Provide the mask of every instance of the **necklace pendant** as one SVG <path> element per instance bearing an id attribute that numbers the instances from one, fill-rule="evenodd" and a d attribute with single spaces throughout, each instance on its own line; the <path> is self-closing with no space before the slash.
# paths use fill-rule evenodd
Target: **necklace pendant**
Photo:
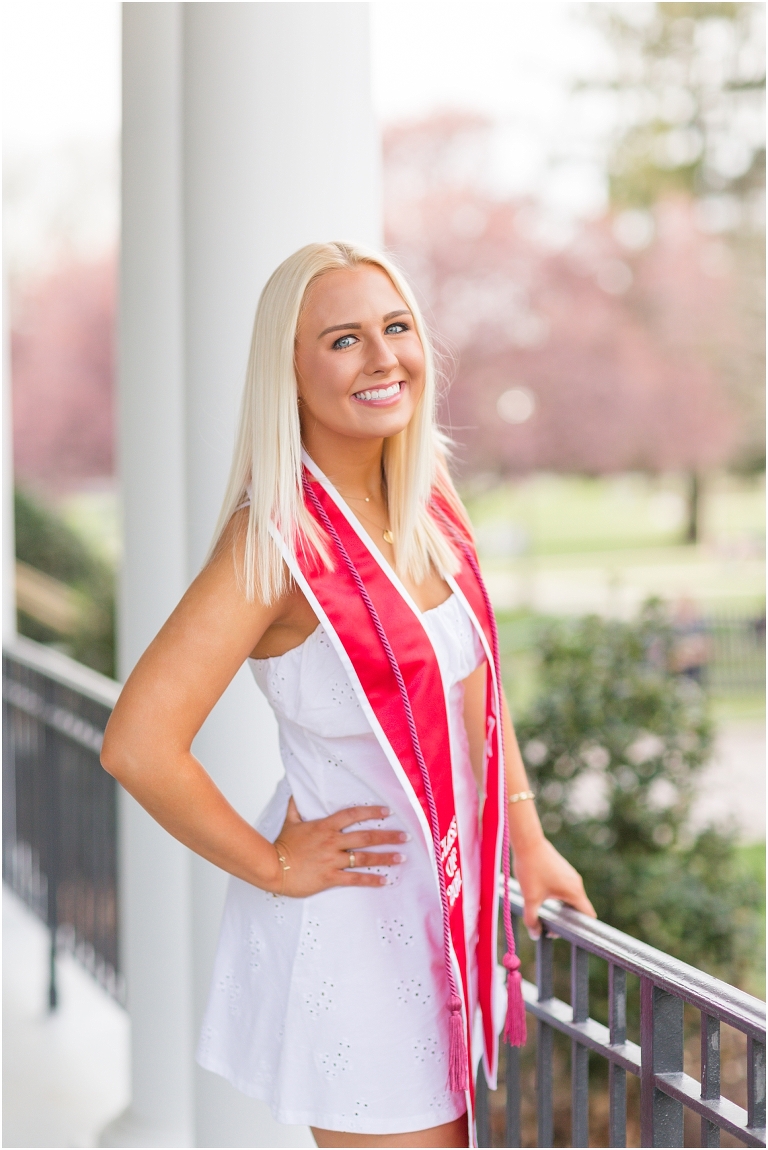
<path id="1" fill-rule="evenodd" d="M 389 544 L 394 544 L 394 538 L 391 530 L 388 529 L 383 532 L 383 540 Z"/>

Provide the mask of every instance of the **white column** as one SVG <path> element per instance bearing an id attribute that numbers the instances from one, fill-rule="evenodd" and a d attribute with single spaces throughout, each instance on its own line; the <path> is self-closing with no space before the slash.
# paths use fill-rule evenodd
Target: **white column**
<path id="1" fill-rule="evenodd" d="M 122 205 L 119 358 L 119 455 L 125 559 L 121 578 L 118 621 L 119 676 L 124 679 L 185 590 L 187 579 L 183 341 L 183 307 L 181 46 L 183 5 L 172 3 L 137 3 L 123 5 L 123 54 Z M 120 793 L 120 855 L 121 959 L 127 980 L 132 1031 L 132 1107 L 103 1133 L 105 1145 L 185 1146 L 194 1145 L 191 994 L 192 962 L 190 943 L 191 868 L 188 851 L 166 834 L 126 793 Z"/>
<path id="2" fill-rule="evenodd" d="M 251 327 L 259 292 L 274 267 L 300 245 L 317 239 L 354 238 L 378 242 L 377 150 L 369 93 L 367 5 L 342 3 L 199 3 L 184 5 L 184 173 L 188 519 L 191 573 L 199 567 L 209 543 L 228 471 Z M 266 802 L 275 785 L 278 756 L 274 726 L 247 672 L 242 672 L 215 711 L 196 743 L 196 752 L 238 809 L 254 815 Z M 198 1068 L 195 1086 L 197 1139 L 200 1145 L 281 1146 L 313 1145 L 308 1133 L 277 1126 L 266 1111 L 217 1076 Z M 221 872 L 198 859 L 194 860 L 193 940 L 196 1020 L 204 1007 L 226 882 Z M 261 724 L 258 731 L 247 724 L 258 702 Z"/>
<path id="3" fill-rule="evenodd" d="M 378 152 L 369 94 L 367 5 L 356 3 L 124 3 L 123 253 L 121 351 L 121 471 L 125 509 L 126 555 L 120 614 L 121 675 L 127 673 L 202 563 L 222 498 L 256 301 L 266 278 L 280 260 L 311 239 L 341 238 L 379 242 Z M 126 798 L 122 808 L 123 938 L 133 1035 L 133 1108 L 103 1135 L 108 1145 L 312 1146 L 308 1130 L 277 1125 L 265 1107 L 194 1064 L 193 1054 L 209 981 L 227 876 L 183 850 Z M 281 773 L 274 720 L 244 669 L 218 704 L 196 741 L 195 752 L 230 799 L 248 818 L 257 815 Z"/>

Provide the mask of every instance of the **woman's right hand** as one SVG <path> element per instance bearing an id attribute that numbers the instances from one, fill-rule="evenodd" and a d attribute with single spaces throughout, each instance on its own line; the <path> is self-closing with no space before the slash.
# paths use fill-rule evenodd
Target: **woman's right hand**
<path id="1" fill-rule="evenodd" d="M 274 880 L 264 887 L 273 893 L 294 897 L 305 897 L 336 886 L 359 886 L 378 887 L 388 884 L 386 875 L 362 873 L 359 868 L 400 865 L 406 857 L 400 852 L 369 851 L 365 848 L 407 842 L 411 836 L 399 830 L 344 830 L 361 822 L 384 819 L 391 813 L 386 807 L 360 806 L 345 809 L 323 819 L 303 821 L 291 795 L 284 824 L 275 843 L 276 851 Z M 285 861 L 281 863 L 277 854 L 278 850 Z"/>

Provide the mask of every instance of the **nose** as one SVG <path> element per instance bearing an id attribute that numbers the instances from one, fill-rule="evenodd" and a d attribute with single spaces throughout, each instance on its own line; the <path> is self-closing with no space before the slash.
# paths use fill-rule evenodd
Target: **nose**
<path id="1" fill-rule="evenodd" d="M 365 368 L 366 375 L 388 374 L 399 365 L 399 361 L 390 343 L 379 333 L 372 337 L 369 346 L 369 353 Z"/>

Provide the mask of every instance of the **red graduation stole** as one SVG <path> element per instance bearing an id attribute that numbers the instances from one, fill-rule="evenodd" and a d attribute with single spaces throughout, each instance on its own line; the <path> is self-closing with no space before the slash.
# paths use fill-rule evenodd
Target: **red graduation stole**
<path id="1" fill-rule="evenodd" d="M 450 1004 L 449 1089 L 466 1091 L 470 1117 L 474 1101 L 468 985 L 468 958 L 463 915 L 462 864 L 453 791 L 450 742 L 445 690 L 437 658 L 414 601 L 331 484 L 305 453 L 303 481 L 306 507 L 330 542 L 336 569 L 328 570 L 315 554 L 290 548 L 274 526 L 272 531 L 291 573 L 313 607 L 341 659 L 374 732 L 418 816 L 433 859 L 437 889 L 442 904 L 445 962 Z M 515 953 L 506 883 L 509 873 L 509 847 L 500 701 L 500 674 L 495 620 L 470 538 L 447 501 L 435 492 L 429 509 L 461 559 L 460 571 L 446 580 L 464 605 L 482 641 L 488 661 L 486 699 L 485 793 L 482 820 L 478 969 L 486 1078 L 495 1087 L 498 1051 L 491 1007 L 497 951 L 499 873 L 502 869 L 509 1002 L 505 1035 L 515 1046 L 525 1043 L 525 1019 L 518 959 Z"/>

